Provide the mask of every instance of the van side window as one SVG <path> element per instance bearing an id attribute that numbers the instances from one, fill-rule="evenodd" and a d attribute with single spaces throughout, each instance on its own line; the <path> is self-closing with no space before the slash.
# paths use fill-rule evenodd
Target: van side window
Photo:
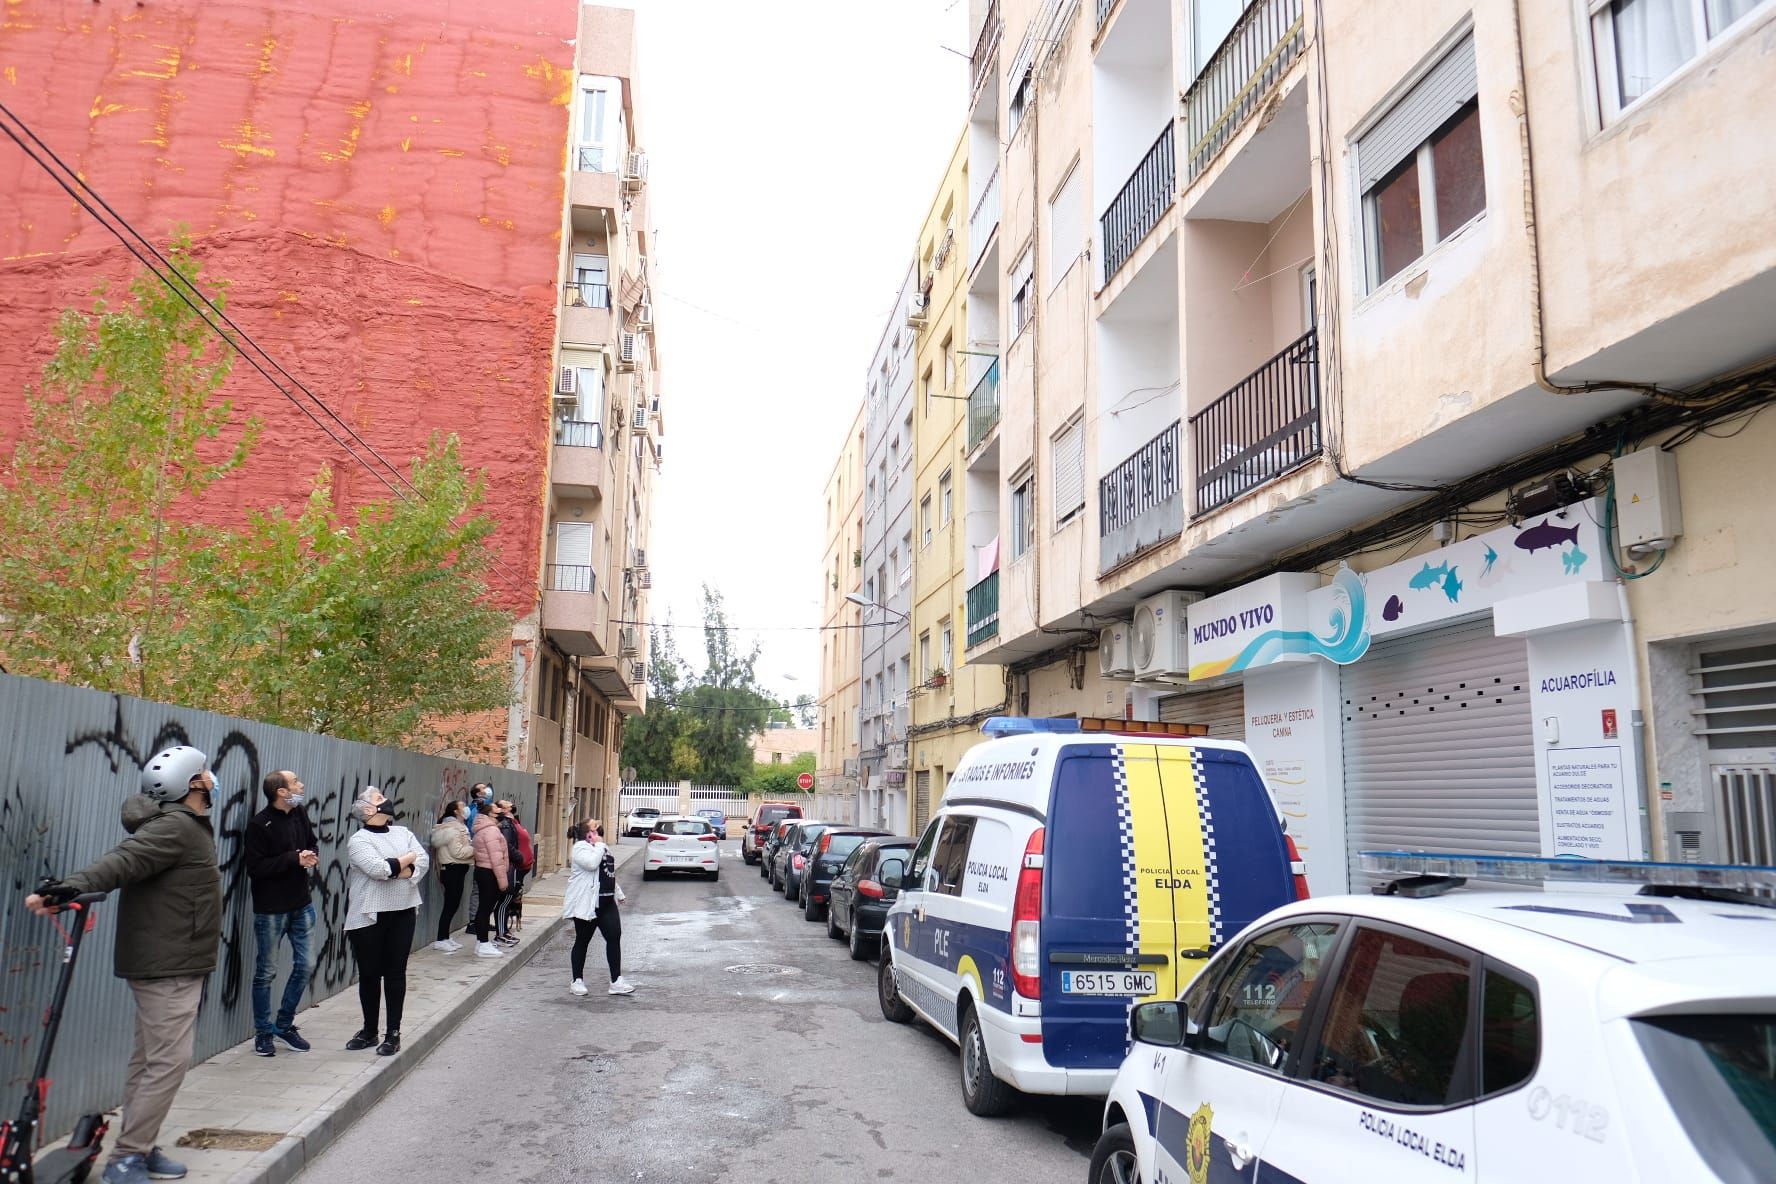
<path id="1" fill-rule="evenodd" d="M 1365 925 L 1354 936 L 1335 983 L 1320 1041 L 1311 1063 L 1313 1079 L 1338 1089 L 1386 1103 L 1435 1106 L 1457 1105 L 1474 1097 L 1473 1040 L 1470 1006 L 1474 961 L 1445 947 Z"/>
<path id="2" fill-rule="evenodd" d="M 913 855 L 909 875 L 905 878 L 908 888 L 916 890 L 922 886 L 923 878 L 931 860 L 932 851 L 944 819 L 940 817 L 931 821 Z"/>
<path id="3" fill-rule="evenodd" d="M 943 834 L 936 846 L 933 861 L 937 881 L 934 890 L 945 895 L 960 896 L 967 863 L 968 848 L 978 820 L 972 817 L 953 815 L 948 818 Z"/>

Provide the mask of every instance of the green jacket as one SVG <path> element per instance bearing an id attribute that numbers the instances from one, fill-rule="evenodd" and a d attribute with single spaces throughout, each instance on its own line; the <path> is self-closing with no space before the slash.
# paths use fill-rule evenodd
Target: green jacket
<path id="1" fill-rule="evenodd" d="M 107 892 L 122 888 L 116 920 L 114 971 L 122 979 L 150 979 L 207 974 L 217 966 L 222 914 L 221 882 L 211 822 L 182 803 L 160 803 L 143 795 L 134 795 L 122 807 L 122 824 L 130 836 L 82 871 L 66 877 L 63 882 L 81 892 Z"/>

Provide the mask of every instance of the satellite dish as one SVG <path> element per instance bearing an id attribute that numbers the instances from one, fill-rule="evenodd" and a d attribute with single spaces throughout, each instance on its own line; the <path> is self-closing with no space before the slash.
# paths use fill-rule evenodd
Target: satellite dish
<path id="1" fill-rule="evenodd" d="M 636 769 L 632 766 L 622 768 L 619 775 L 621 782 L 626 785 L 634 782 L 636 778 Z"/>

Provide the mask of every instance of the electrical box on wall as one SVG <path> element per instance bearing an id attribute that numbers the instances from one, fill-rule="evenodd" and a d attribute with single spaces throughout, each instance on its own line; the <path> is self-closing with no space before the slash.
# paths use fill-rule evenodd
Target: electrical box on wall
<path id="1" fill-rule="evenodd" d="M 1615 490 L 1615 512 L 1621 544 L 1631 552 L 1668 549 L 1683 531 L 1676 458 L 1673 454 L 1658 447 L 1648 447 L 1616 458 L 1613 463 Z"/>

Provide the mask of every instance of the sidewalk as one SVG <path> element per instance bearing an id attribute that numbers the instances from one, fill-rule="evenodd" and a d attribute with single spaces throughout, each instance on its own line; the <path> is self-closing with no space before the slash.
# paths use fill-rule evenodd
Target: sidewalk
<path id="1" fill-rule="evenodd" d="M 472 941 L 450 956 L 422 947 L 410 959 L 401 1053 L 383 1058 L 372 1051 L 345 1052 L 342 1045 L 362 1026 L 355 984 L 299 1014 L 298 1026 L 314 1047 L 310 1053 L 296 1053 L 279 1044 L 276 1058 L 256 1057 L 249 1039 L 192 1068 L 161 1133 L 161 1144 L 171 1157 L 188 1165 L 190 1184 L 284 1184 L 388 1092 L 498 988 L 517 973 L 566 924 L 561 912 L 567 872 L 558 869 L 526 888 L 524 928 L 500 960 L 476 958 Z M 619 867 L 644 848 L 613 847 Z"/>

